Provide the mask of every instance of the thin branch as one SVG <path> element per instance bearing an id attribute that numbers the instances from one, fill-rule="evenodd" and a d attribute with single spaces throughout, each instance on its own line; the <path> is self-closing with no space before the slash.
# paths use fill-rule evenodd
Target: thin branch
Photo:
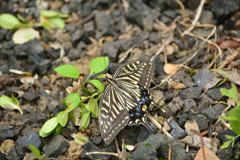
<path id="1" fill-rule="evenodd" d="M 201 0 L 199 6 L 198 6 L 196 15 L 192 23 L 192 25 L 195 25 L 200 17 L 200 16 L 202 12 L 203 7 L 205 2 L 205 0 Z M 191 26 L 191 27 L 184 31 L 182 35 L 183 35 L 183 36 L 191 31 L 194 27 L 195 26 Z"/>
<path id="2" fill-rule="evenodd" d="M 147 111 L 147 115 L 149 119 L 150 120 L 158 127 L 156 128 L 160 128 L 158 129 L 163 132 L 163 133 L 169 137 L 173 138 L 160 124 L 154 119 L 156 118 L 153 118 Z"/>

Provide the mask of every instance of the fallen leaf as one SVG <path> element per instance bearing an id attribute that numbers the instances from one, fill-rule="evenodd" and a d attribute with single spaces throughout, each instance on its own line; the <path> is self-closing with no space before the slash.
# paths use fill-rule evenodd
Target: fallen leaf
<path id="1" fill-rule="evenodd" d="M 15 44 L 22 44 L 29 41 L 30 40 L 35 39 L 33 38 L 38 38 L 39 40 L 40 35 L 39 37 L 39 32 L 30 27 L 26 28 L 21 28 L 16 31 L 13 35 L 12 40 L 13 40 Z"/>
<path id="2" fill-rule="evenodd" d="M 195 158 L 193 159 L 196 160 L 221 160 L 213 153 L 214 152 L 205 146 L 204 146 L 200 148 Z M 204 153 L 203 151 L 204 149 Z"/>
<path id="3" fill-rule="evenodd" d="M 177 71 L 177 70 L 179 66 L 178 64 L 166 63 L 164 66 L 164 72 L 167 74 L 172 74 Z"/>

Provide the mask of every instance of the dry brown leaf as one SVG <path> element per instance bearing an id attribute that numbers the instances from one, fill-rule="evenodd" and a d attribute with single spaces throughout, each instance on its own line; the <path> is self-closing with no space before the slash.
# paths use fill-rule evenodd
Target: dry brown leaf
<path id="1" fill-rule="evenodd" d="M 205 146 L 204 146 L 200 148 L 195 158 L 193 159 L 196 160 L 221 160 L 213 153 L 214 152 Z M 206 155 L 203 155 L 203 148 L 204 150 L 204 154 Z"/>
<path id="2" fill-rule="evenodd" d="M 192 120 L 187 120 L 187 121 L 184 126 L 185 127 L 185 131 L 186 131 L 188 135 L 195 133 L 190 131 L 191 129 L 195 129 L 195 130 L 199 131 L 199 128 L 197 123 L 195 119 Z"/>
<path id="3" fill-rule="evenodd" d="M 164 66 L 164 72 L 167 74 L 172 74 L 177 71 L 177 70 L 179 66 L 178 64 L 166 63 Z"/>
<path id="4" fill-rule="evenodd" d="M 222 49 L 232 48 L 236 48 L 240 47 L 240 39 L 238 38 L 233 37 L 227 38 L 221 37 L 219 41 L 215 43 L 219 45 L 218 46 Z M 215 46 L 211 45 L 210 44 L 210 48 L 213 49 L 217 49 Z"/>
<path id="5" fill-rule="evenodd" d="M 187 136 L 183 139 L 182 138 L 182 142 L 183 142 L 191 146 L 196 147 L 201 147 L 202 145 L 201 138 L 195 133 L 192 134 Z M 203 137 L 203 141 L 205 145 L 209 148 L 212 148 L 212 140 L 209 138 Z"/>
<path id="6" fill-rule="evenodd" d="M 231 68 L 233 69 L 223 69 L 223 71 L 229 76 L 226 76 L 226 75 L 219 72 L 218 73 L 224 77 L 228 79 L 232 82 L 238 85 L 240 85 L 240 75 L 237 69 L 235 68 Z"/>

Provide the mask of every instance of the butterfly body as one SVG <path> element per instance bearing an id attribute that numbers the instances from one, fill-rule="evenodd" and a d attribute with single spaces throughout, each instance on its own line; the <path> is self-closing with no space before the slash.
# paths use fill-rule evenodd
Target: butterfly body
<path id="1" fill-rule="evenodd" d="M 102 136 L 105 143 L 109 144 L 114 138 L 118 133 L 121 130 L 127 125 L 135 125 L 142 124 L 146 127 L 151 131 L 154 132 L 152 128 L 148 125 L 147 120 L 147 112 L 151 110 L 156 104 L 152 101 L 151 97 L 148 91 L 153 73 L 154 69 L 154 65 L 150 62 L 146 61 L 133 61 L 135 62 L 128 63 L 119 68 L 113 76 L 112 78 L 106 78 L 109 83 L 106 87 L 102 95 L 99 105 L 99 113 L 100 131 Z"/>

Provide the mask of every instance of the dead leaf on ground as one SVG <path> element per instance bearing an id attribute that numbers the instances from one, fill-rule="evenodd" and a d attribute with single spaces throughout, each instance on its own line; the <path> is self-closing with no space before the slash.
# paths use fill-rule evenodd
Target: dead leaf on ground
<path id="1" fill-rule="evenodd" d="M 192 129 L 199 131 L 199 128 L 197 123 L 195 119 L 191 120 L 187 120 L 184 126 L 185 127 L 185 131 L 186 131 L 188 135 L 195 133 L 190 131 Z"/>
<path id="2" fill-rule="evenodd" d="M 176 72 L 179 66 L 179 64 L 166 63 L 164 66 L 164 72 L 167 74 L 172 74 Z"/>
<path id="3" fill-rule="evenodd" d="M 191 146 L 196 147 L 201 147 L 202 145 L 201 138 L 195 133 L 192 134 L 187 136 L 183 139 L 182 138 L 182 142 L 183 142 Z M 210 138 L 204 137 L 203 136 L 203 140 L 204 144 L 208 147 L 206 148 L 212 148 L 212 140 Z"/>
<path id="4" fill-rule="evenodd" d="M 221 160 L 213 153 L 214 152 L 205 146 L 204 146 L 200 148 L 195 158 L 193 159 L 196 160 Z M 204 154 L 203 152 L 204 149 Z"/>
<path id="5" fill-rule="evenodd" d="M 221 37 L 219 41 L 215 43 L 219 45 L 218 46 L 222 49 L 232 48 L 236 48 L 240 47 L 240 38 L 232 37 L 229 38 Z M 210 45 L 210 48 L 213 49 L 217 49 L 214 45 Z"/>
<path id="6" fill-rule="evenodd" d="M 217 72 L 225 78 L 230 79 L 228 80 L 238 85 L 240 85 L 240 75 L 237 69 L 235 68 L 231 68 L 233 69 L 225 69 L 221 70 L 224 71 L 227 75 L 224 74 L 220 72 Z"/>

